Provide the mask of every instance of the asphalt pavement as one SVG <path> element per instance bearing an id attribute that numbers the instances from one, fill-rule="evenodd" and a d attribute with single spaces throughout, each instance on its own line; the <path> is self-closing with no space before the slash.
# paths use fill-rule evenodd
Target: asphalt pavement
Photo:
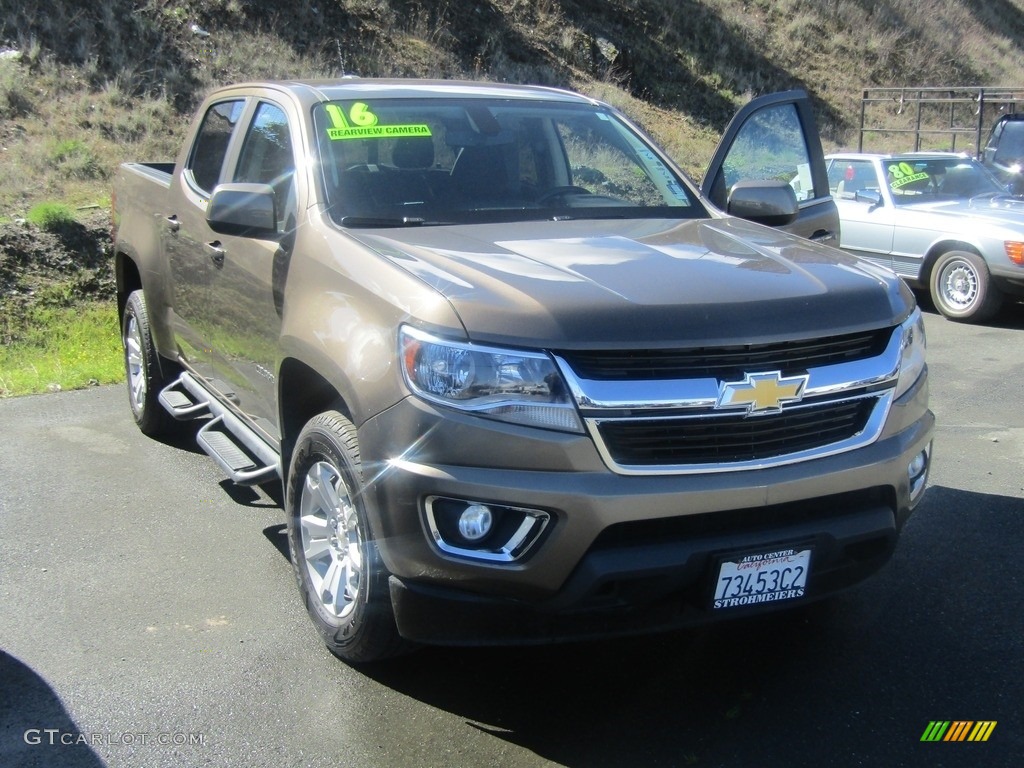
<path id="1" fill-rule="evenodd" d="M 932 404 L 938 420 L 931 488 L 904 532 L 894 560 L 867 583 L 830 601 L 777 615 L 632 640 L 514 649 L 425 649 L 387 664 L 354 669 L 329 655 L 305 616 L 286 556 L 280 502 L 263 491 L 235 488 L 191 445 L 145 439 L 131 421 L 125 391 L 114 387 L 0 401 L 0 766 L 516 766 L 886 766 L 1019 766 L 1024 758 L 1024 616 L 1019 552 L 1024 539 L 1024 306 L 1017 305 L 986 327 L 965 326 L 927 315 Z M 932 721 L 996 722 L 985 742 L 921 742 Z"/>

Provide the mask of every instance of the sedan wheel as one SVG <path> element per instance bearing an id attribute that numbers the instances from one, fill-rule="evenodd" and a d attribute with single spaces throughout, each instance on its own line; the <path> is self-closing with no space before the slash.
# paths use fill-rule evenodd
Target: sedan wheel
<path id="1" fill-rule="evenodd" d="M 932 271 L 930 286 L 931 296 L 938 310 L 945 316 L 951 319 L 972 322 L 981 322 L 990 318 L 999 310 L 1002 302 L 1002 293 L 991 284 L 990 274 L 984 260 L 976 254 L 964 251 L 950 251 L 939 258 Z"/>

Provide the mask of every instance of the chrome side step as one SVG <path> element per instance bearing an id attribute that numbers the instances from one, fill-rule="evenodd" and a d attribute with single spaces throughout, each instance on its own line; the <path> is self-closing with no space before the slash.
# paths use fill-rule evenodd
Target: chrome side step
<path id="1" fill-rule="evenodd" d="M 158 395 L 158 401 L 176 420 L 188 420 L 208 415 L 210 413 L 208 396 L 203 392 L 198 396 L 184 386 L 183 379 L 187 375 L 183 373 L 180 377 L 160 391 Z"/>
<path id="2" fill-rule="evenodd" d="M 258 485 L 281 477 L 280 458 L 277 451 L 209 393 L 189 372 L 183 372 L 178 379 L 163 389 L 158 396 L 160 404 L 177 419 L 185 420 L 206 416 L 213 416 L 200 429 L 196 437 L 199 447 L 216 461 L 234 483 L 241 485 Z"/>

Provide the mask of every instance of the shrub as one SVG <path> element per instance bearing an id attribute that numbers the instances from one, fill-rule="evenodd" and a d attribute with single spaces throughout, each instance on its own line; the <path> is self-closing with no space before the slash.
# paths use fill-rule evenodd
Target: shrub
<path id="1" fill-rule="evenodd" d="M 15 61 L 0 61 L 0 119 L 14 119 L 26 117 L 35 111 L 35 105 L 28 90 L 28 81 L 20 67 Z"/>
<path id="2" fill-rule="evenodd" d="M 45 202 L 33 206 L 25 217 L 28 222 L 46 231 L 53 232 L 58 232 L 73 225 L 76 221 L 73 211 L 66 204 L 53 202 Z"/>
<path id="3" fill-rule="evenodd" d="M 89 146 L 79 139 L 68 139 L 59 142 L 52 147 L 49 157 L 50 164 L 61 171 L 67 178 L 82 179 L 102 179 L 105 175 L 102 166 Z"/>

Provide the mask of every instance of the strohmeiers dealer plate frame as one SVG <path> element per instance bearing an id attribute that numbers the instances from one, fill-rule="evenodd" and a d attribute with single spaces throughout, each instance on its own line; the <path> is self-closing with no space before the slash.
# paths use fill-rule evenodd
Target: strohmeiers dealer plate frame
<path id="1" fill-rule="evenodd" d="M 711 609 L 717 611 L 800 599 L 806 595 L 807 579 L 811 563 L 811 548 L 784 548 L 730 555 L 719 561 Z"/>

